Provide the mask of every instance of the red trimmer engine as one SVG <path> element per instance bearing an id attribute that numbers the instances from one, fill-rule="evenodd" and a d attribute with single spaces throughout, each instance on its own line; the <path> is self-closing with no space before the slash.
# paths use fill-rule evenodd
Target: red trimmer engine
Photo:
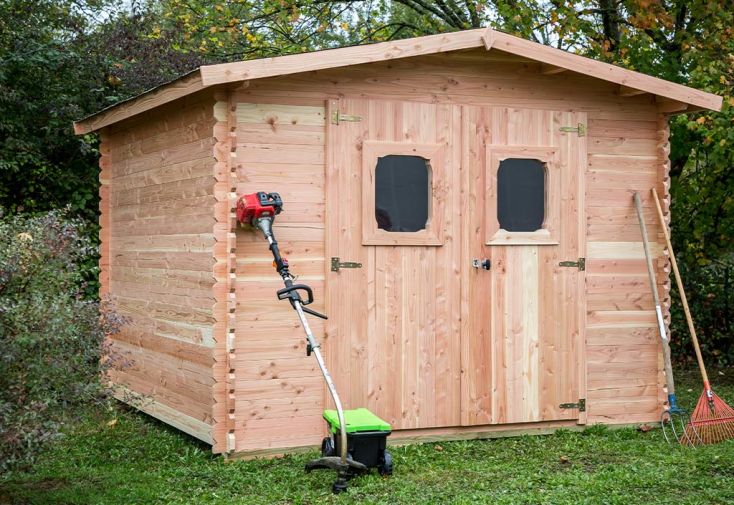
<path id="1" fill-rule="evenodd" d="M 247 226 L 251 226 L 257 228 L 257 222 L 263 218 L 269 218 L 273 221 L 275 216 L 281 212 L 283 203 L 278 193 L 272 193 L 259 192 L 251 194 L 242 195 L 237 202 L 237 208 L 236 212 L 238 221 Z"/>

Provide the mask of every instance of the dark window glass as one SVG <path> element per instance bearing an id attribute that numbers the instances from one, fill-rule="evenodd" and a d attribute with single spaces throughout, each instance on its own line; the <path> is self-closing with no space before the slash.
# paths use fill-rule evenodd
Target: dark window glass
<path id="1" fill-rule="evenodd" d="M 413 232 L 425 229 L 429 213 L 429 168 L 426 159 L 417 156 L 395 155 L 387 155 L 378 159 L 375 171 L 375 216 L 379 228 L 391 232 Z"/>
<path id="2" fill-rule="evenodd" d="M 544 165 L 541 161 L 534 159 L 506 159 L 501 161 L 497 175 L 498 192 L 497 197 L 497 215 L 500 227 L 506 231 L 521 232 L 532 232 L 541 228 L 544 220 L 545 196 L 545 175 Z"/>

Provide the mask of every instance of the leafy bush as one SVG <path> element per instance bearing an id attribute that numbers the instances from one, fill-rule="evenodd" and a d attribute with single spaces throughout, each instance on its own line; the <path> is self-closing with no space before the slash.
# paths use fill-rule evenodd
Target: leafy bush
<path id="1" fill-rule="evenodd" d="M 693 269 L 684 263 L 679 263 L 682 278 L 691 310 L 698 339 L 707 365 L 728 366 L 734 364 L 734 320 L 732 316 L 734 309 L 734 294 L 732 290 L 734 283 L 734 257 L 729 256 L 705 265 L 696 265 Z M 678 361 L 695 366 L 695 357 L 684 313 L 675 282 L 671 275 L 672 289 L 671 295 L 672 337 L 671 349 Z"/>
<path id="2" fill-rule="evenodd" d="M 101 372 L 115 360 L 101 359 L 107 355 L 105 336 L 117 330 L 122 322 L 114 314 L 99 303 L 84 298 L 84 271 L 78 266 L 95 253 L 89 239 L 81 232 L 82 221 L 68 218 L 65 212 L 53 211 L 39 216 L 17 215 L 0 217 L 0 471 L 22 464 L 31 462 L 44 443 L 58 436 L 63 421 L 73 408 L 105 397 Z"/>

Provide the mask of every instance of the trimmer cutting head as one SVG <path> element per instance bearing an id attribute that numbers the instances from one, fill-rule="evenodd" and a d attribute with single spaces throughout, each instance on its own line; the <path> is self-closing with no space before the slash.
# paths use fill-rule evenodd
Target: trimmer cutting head
<path id="1" fill-rule="evenodd" d="M 271 221 L 282 211 L 283 201 L 278 193 L 272 193 L 259 192 L 241 196 L 237 203 L 237 208 L 236 212 L 238 221 L 244 225 L 258 228 L 258 221 L 262 219 L 270 219 Z"/>

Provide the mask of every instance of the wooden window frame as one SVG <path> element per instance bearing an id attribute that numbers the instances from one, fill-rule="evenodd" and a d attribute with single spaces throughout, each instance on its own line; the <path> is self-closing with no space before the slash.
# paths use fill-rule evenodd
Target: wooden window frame
<path id="1" fill-rule="evenodd" d="M 445 170 L 445 144 L 428 144 L 408 142 L 364 141 L 362 145 L 362 245 L 412 246 L 416 245 L 433 246 L 441 246 L 444 242 L 443 226 L 444 218 L 444 202 L 439 189 L 444 186 Z M 414 232 L 392 232 L 378 228 L 375 216 L 375 174 L 379 158 L 389 155 L 416 156 L 425 159 L 429 170 L 429 201 L 428 217 L 425 229 Z"/>
<path id="2" fill-rule="evenodd" d="M 485 214 L 485 245 L 556 245 L 560 244 L 561 175 L 560 152 L 558 148 L 550 146 L 521 146 L 493 145 L 486 148 L 486 156 L 485 193 L 486 197 Z M 497 216 L 498 187 L 497 176 L 501 161 L 511 158 L 530 159 L 537 159 L 544 165 L 545 185 L 544 219 L 540 229 L 532 232 L 511 232 L 501 228 Z"/>

